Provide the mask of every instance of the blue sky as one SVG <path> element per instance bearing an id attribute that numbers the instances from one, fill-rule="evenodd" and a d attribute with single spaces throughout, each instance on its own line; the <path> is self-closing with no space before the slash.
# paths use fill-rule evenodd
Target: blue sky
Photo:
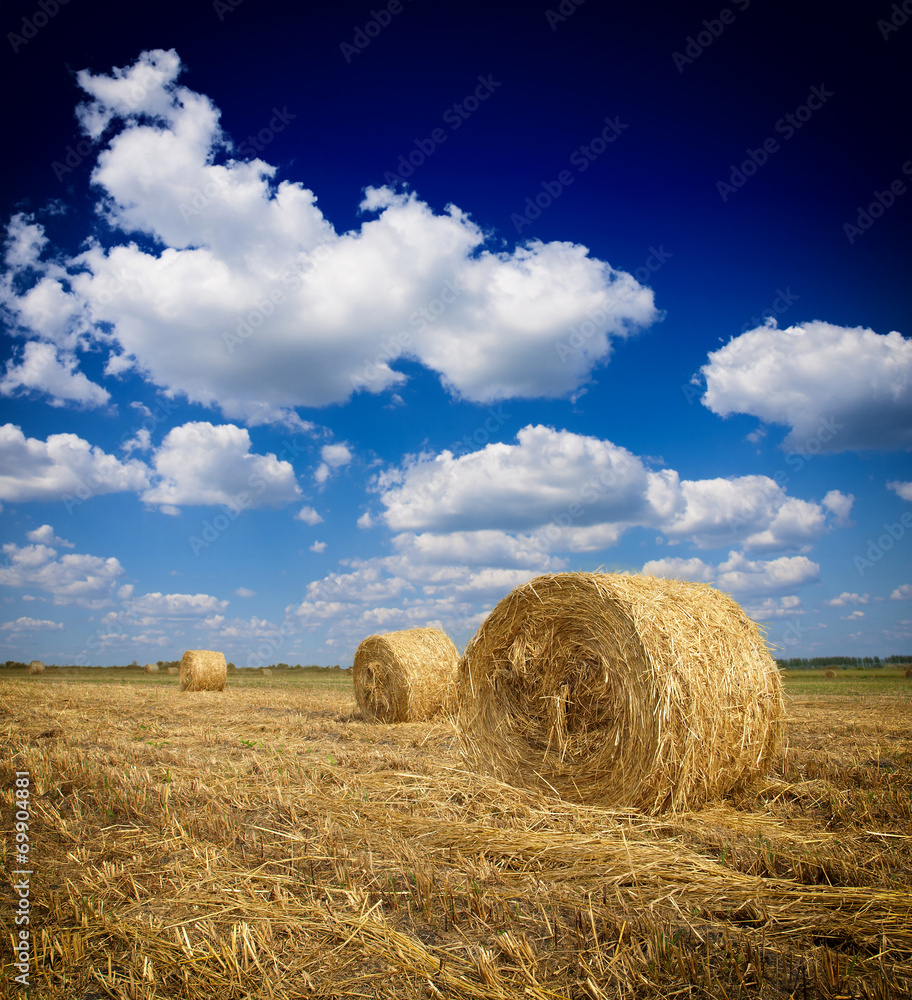
<path id="1" fill-rule="evenodd" d="M 373 632 L 436 624 L 463 646 L 494 604 L 518 583 L 544 572 L 607 569 L 707 581 L 731 594 L 763 624 L 778 656 L 887 655 L 912 651 L 912 356 L 909 279 L 912 261 L 912 138 L 909 79 L 912 28 L 901 5 L 749 2 L 690 4 L 344 2 L 319 6 L 247 1 L 128 4 L 44 2 L 2 5 L 4 132 L 0 492 L 0 658 L 103 664 L 178 658 L 185 648 L 218 648 L 240 666 L 279 662 L 348 664 L 359 641 Z"/>

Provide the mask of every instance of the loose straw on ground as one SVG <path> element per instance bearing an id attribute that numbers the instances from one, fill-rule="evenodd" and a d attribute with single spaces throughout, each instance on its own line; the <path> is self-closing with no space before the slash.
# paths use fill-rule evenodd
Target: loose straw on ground
<path id="1" fill-rule="evenodd" d="M 765 772 L 780 742 L 784 716 L 780 674 L 756 625 L 732 598 L 703 584 L 616 574 L 571 573 L 542 576 L 515 589 L 495 607 L 466 649 L 459 666 L 458 717 L 463 748 L 471 765 L 513 785 L 553 791 L 575 801 L 656 812 L 683 809 L 747 789 Z"/>

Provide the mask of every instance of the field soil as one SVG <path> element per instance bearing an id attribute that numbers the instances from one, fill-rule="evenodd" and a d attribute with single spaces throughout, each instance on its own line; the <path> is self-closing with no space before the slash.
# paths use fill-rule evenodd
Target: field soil
<path id="1" fill-rule="evenodd" d="M 392 725 L 365 721 L 358 713 L 348 672 L 232 673 L 225 693 L 180 693 L 176 678 L 125 671 L 49 671 L 43 676 L 0 675 L 0 795 L 3 835 L 0 911 L 3 965 L 0 995 L 19 995 L 11 954 L 15 911 L 15 773 L 28 772 L 30 784 L 32 987 L 27 996 L 44 1000 L 232 1000 L 328 997 L 425 998 L 800 998 L 898 998 L 912 995 L 912 682 L 888 671 L 787 677 L 787 744 L 769 778 L 749 796 L 682 814 L 655 816 L 597 809 L 506 786 L 466 770 L 451 721 Z"/>

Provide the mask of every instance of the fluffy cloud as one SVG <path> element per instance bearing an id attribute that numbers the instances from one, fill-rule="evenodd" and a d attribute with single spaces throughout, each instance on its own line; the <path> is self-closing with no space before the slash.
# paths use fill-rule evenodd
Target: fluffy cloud
<path id="1" fill-rule="evenodd" d="M 0 625 L 0 630 L 9 631 L 14 633 L 19 632 L 37 630 L 45 631 L 54 630 L 62 630 L 65 625 L 49 620 L 40 620 L 29 617 L 20 617 L 14 621 L 6 622 Z"/>
<path id="2" fill-rule="evenodd" d="M 323 519 L 315 509 L 308 506 L 301 508 L 295 516 L 295 519 L 300 520 L 309 525 L 314 526 L 319 523 L 323 523 Z"/>
<path id="3" fill-rule="evenodd" d="M 173 506 L 184 505 L 227 505 L 233 509 L 280 505 L 296 500 L 300 495 L 291 463 L 277 459 L 274 454 L 260 455 L 250 453 L 251 442 L 248 430 L 229 424 L 216 426 L 206 422 L 191 422 L 170 430 L 153 458 L 156 482 L 141 495 L 146 504 Z"/>
<path id="4" fill-rule="evenodd" d="M 780 330 L 773 319 L 766 325 L 742 334 L 709 356 L 709 363 L 701 369 L 707 388 L 701 402 L 722 417 L 735 413 L 753 414 L 765 422 L 789 425 L 790 431 L 782 445 L 786 450 L 811 454 L 859 449 L 912 449 L 912 342 L 897 332 L 881 335 L 863 327 L 845 328 L 818 320 Z"/>
<path id="5" fill-rule="evenodd" d="M 28 532 L 27 537 L 29 541 L 43 545 L 70 548 L 74 548 L 74 543 L 68 541 L 57 536 L 56 535 L 53 528 L 49 524 L 45 524 Z"/>
<path id="6" fill-rule="evenodd" d="M 208 98 L 177 84 L 182 65 L 175 51 L 154 50 L 109 75 L 80 72 L 77 80 L 90 99 L 78 111 L 83 130 L 95 140 L 120 127 L 99 154 L 91 179 L 102 195 L 100 207 L 115 231 L 148 236 L 165 247 L 151 252 L 126 239 L 106 249 L 95 243 L 61 267 L 39 260 L 47 241 L 41 228 L 18 216 L 8 241 L 7 265 L 39 272 L 27 292 L 7 281 L 0 296 L 20 331 L 70 346 L 87 335 L 110 352 L 109 375 L 133 369 L 156 385 L 249 423 L 296 422 L 295 406 L 322 406 L 348 399 L 354 391 L 382 392 L 406 380 L 393 366 L 399 358 L 416 359 L 434 371 L 453 394 L 473 401 L 575 395 L 610 356 L 612 338 L 627 335 L 658 320 L 651 290 L 572 243 L 532 241 L 512 250 L 488 250 L 483 230 L 455 205 L 437 215 L 414 194 L 367 188 L 360 208 L 365 217 L 358 230 L 338 234 L 316 206 L 316 195 L 298 182 L 274 182 L 276 168 L 259 159 L 240 161 L 219 125 L 219 111 Z M 78 380 L 68 356 L 50 393 L 99 393 Z M 269 126 L 275 129 L 306 127 L 278 108 Z"/>
<path id="7" fill-rule="evenodd" d="M 861 604 L 869 604 L 870 598 L 868 594 L 859 595 L 853 592 L 843 592 L 837 597 L 823 602 L 826 606 L 835 607 L 841 607 L 850 604 L 854 605 Z"/>
<path id="8" fill-rule="evenodd" d="M 76 370 L 77 360 L 74 354 L 58 354 L 57 348 L 52 344 L 40 341 L 29 341 L 24 346 L 21 359 L 18 363 L 12 361 L 8 362 L 6 372 L 0 380 L 0 395 L 14 396 L 19 389 L 39 391 L 49 396 L 51 406 L 61 406 L 68 402 L 78 403 L 87 408 L 101 407 L 109 402 L 110 392 L 92 382 L 81 372 Z"/>
<path id="9" fill-rule="evenodd" d="M 912 584 L 906 583 L 894 589 L 890 596 L 890 600 L 912 600 Z"/>
<path id="10" fill-rule="evenodd" d="M 143 489 L 148 485 L 149 469 L 139 460 L 130 460 L 123 463 L 74 434 L 66 433 L 50 435 L 45 442 L 24 436 L 20 428 L 11 424 L 0 426 L 0 468 L 6 471 L 0 474 L 0 499 L 11 501 L 85 499 L 93 495 Z"/>
<path id="11" fill-rule="evenodd" d="M 742 553 L 732 551 L 724 562 L 715 567 L 699 559 L 668 558 L 646 562 L 641 571 L 645 574 L 711 583 L 720 590 L 742 597 L 781 593 L 817 581 L 821 567 L 804 556 L 784 557 L 768 561 L 750 560 Z"/>
<path id="12" fill-rule="evenodd" d="M 117 559 L 75 554 L 66 554 L 59 557 L 55 549 L 43 544 L 36 544 L 20 547 L 10 542 L 1 549 L 10 562 L 5 566 L 0 566 L 0 585 L 36 588 L 53 595 L 54 603 L 60 605 L 73 604 L 86 607 L 98 608 L 109 604 L 118 579 L 125 572 Z"/>
<path id="13" fill-rule="evenodd" d="M 330 444 L 322 447 L 321 452 L 322 461 L 315 472 L 314 479 L 320 484 L 325 483 L 334 471 L 350 463 L 352 459 L 351 450 L 344 444 Z"/>
<path id="14" fill-rule="evenodd" d="M 891 481 L 887 483 L 887 487 L 898 495 L 901 499 L 912 502 L 912 482 L 896 481 Z"/>
<path id="15" fill-rule="evenodd" d="M 527 426 L 518 432 L 515 444 L 490 444 L 478 451 L 456 457 L 449 451 L 421 456 L 380 474 L 373 483 L 385 508 L 383 519 L 392 530 L 432 533 L 508 532 L 539 551 L 595 551 L 614 545 L 625 531 L 634 526 L 656 528 L 675 541 L 688 541 L 704 549 L 741 543 L 747 551 L 767 552 L 807 547 L 850 509 L 852 499 L 832 490 L 823 504 L 792 498 L 771 477 L 749 476 L 683 482 L 674 470 L 649 470 L 640 457 L 609 441 L 541 426 Z"/>

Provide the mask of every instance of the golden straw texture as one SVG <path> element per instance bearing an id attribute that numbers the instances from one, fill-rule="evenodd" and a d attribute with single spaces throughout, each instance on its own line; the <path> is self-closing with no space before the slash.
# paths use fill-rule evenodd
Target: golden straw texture
<path id="1" fill-rule="evenodd" d="M 767 768 L 781 740 L 784 715 L 780 674 L 757 627 L 732 598 L 704 584 L 616 574 L 570 573 L 541 576 L 513 590 L 493 610 L 464 651 L 458 674 L 458 719 L 463 750 L 471 765 L 513 785 L 551 791 L 575 801 L 656 812 L 685 809 L 747 789 Z"/>
<path id="2" fill-rule="evenodd" d="M 362 641 L 355 654 L 352 671 L 355 696 L 360 710 L 366 717 L 384 722 L 411 722 L 429 719 L 441 710 L 449 710 L 453 707 L 459 654 L 449 637 L 437 628 L 417 628 L 370 636 Z"/>
<path id="3" fill-rule="evenodd" d="M 207 650 L 188 650 L 183 655 L 180 666 L 180 686 L 182 691 L 221 691 L 225 689 L 227 669 L 224 653 Z"/>

